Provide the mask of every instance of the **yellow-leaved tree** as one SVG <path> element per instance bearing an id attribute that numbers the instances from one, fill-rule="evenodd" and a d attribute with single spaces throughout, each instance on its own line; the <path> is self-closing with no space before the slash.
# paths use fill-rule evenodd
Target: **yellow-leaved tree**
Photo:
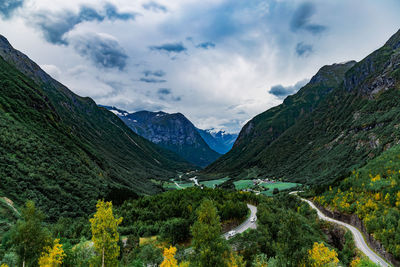
<path id="1" fill-rule="evenodd" d="M 178 265 L 176 258 L 175 260 L 175 255 L 177 250 L 176 247 L 170 246 L 170 248 L 165 248 L 163 253 L 164 259 L 160 266 L 161 267 L 177 267 Z"/>
<path id="2" fill-rule="evenodd" d="M 238 255 L 237 253 L 232 253 L 231 251 L 230 257 L 228 263 L 228 267 L 245 267 L 246 265 L 244 261 L 243 262 L 243 257 Z"/>
<path id="3" fill-rule="evenodd" d="M 3 263 L 3 264 L 0 265 L 0 267 L 10 267 L 8 265 Z"/>
<path id="4" fill-rule="evenodd" d="M 118 226 L 122 221 L 122 217 L 120 218 L 115 218 L 113 214 L 112 206 L 112 202 L 104 202 L 103 200 L 99 200 L 96 206 L 97 210 L 92 219 L 90 219 L 92 234 L 92 240 L 94 244 L 96 252 L 100 255 L 101 259 L 101 267 L 110 266 L 117 266 L 117 259 L 120 253 L 120 248 L 118 244 L 119 239 Z"/>
<path id="5" fill-rule="evenodd" d="M 61 244 L 59 243 L 60 239 L 55 239 L 53 243 L 53 247 L 46 247 L 45 246 L 44 251 L 39 259 L 39 266 L 42 267 L 55 267 L 60 266 L 63 262 L 63 260 L 66 255 L 63 249 Z"/>
<path id="6" fill-rule="evenodd" d="M 323 243 L 319 243 L 315 242 L 313 246 L 313 248 L 308 251 L 310 263 L 312 267 L 329 266 L 337 266 L 337 265 L 339 261 L 337 257 L 338 256 L 335 250 L 331 250 L 324 245 Z"/>

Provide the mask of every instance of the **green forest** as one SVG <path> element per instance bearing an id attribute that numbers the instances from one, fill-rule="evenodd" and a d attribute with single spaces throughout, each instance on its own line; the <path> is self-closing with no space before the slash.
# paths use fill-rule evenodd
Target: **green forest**
<path id="1" fill-rule="evenodd" d="M 96 212 L 87 217 L 75 218 L 61 218 L 55 223 L 50 222 L 46 214 L 37 207 L 33 201 L 28 201 L 22 209 L 18 219 L 3 236 L 0 252 L 1 263 L 11 266 L 18 266 L 24 262 L 28 266 L 100 266 L 103 260 L 110 266 L 146 266 L 150 265 L 171 266 L 322 266 L 317 262 L 326 262 L 335 266 L 340 263 L 348 265 L 352 262 L 361 261 L 351 236 L 343 230 L 342 241 L 332 241 L 333 230 L 331 225 L 318 220 L 315 211 L 295 196 L 281 193 L 274 197 L 270 197 L 243 192 L 228 191 L 220 189 L 201 189 L 196 187 L 183 190 L 175 190 L 152 196 L 147 196 L 134 200 L 125 201 L 122 205 L 113 206 L 111 202 L 97 201 Z M 221 236 L 227 225 L 234 226 L 245 220 L 248 215 L 246 203 L 257 205 L 257 229 L 251 229 L 228 240 Z M 162 265 L 171 260 L 174 265 Z"/>

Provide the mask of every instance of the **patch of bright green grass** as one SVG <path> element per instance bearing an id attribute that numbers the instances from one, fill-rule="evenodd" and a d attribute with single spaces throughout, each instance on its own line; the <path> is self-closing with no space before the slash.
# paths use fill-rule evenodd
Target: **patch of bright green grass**
<path id="1" fill-rule="evenodd" d="M 254 186 L 253 181 L 254 180 L 238 180 L 240 181 L 235 181 L 234 184 L 236 189 L 239 190 L 252 188 Z"/>
<path id="2" fill-rule="evenodd" d="M 281 182 L 276 182 L 274 183 L 261 183 L 260 186 L 261 186 L 268 189 L 267 191 L 263 191 L 262 194 L 264 194 L 268 196 L 272 196 L 273 194 L 273 190 L 278 187 L 279 191 L 290 189 L 298 186 L 302 184 L 295 183 Z"/>
<path id="3" fill-rule="evenodd" d="M 230 179 L 226 177 L 226 178 L 219 179 L 207 181 L 199 182 L 201 184 L 205 186 L 210 188 L 214 188 L 216 186 L 214 185 L 219 185 L 227 181 L 228 180 Z"/>

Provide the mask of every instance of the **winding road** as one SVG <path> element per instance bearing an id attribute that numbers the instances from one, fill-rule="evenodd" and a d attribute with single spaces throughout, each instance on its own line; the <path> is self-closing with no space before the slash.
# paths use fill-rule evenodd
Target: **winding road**
<path id="1" fill-rule="evenodd" d="M 351 225 L 331 218 L 326 216 L 310 201 L 306 199 L 301 198 L 301 200 L 307 202 L 310 206 L 312 208 L 316 210 L 320 219 L 331 222 L 341 225 L 345 227 L 351 231 L 353 235 L 355 243 L 358 249 L 362 251 L 370 260 L 379 265 L 384 267 L 391 266 L 375 252 L 368 246 L 362 234 L 358 229 Z M 290 194 L 295 194 L 298 192 L 293 192 Z"/>
<path id="2" fill-rule="evenodd" d="M 232 230 L 235 231 L 235 235 L 239 233 L 242 233 L 248 229 L 256 229 L 257 225 L 256 224 L 256 220 L 255 222 L 251 222 L 251 218 L 257 218 L 256 214 L 257 212 L 257 207 L 250 204 L 247 204 L 247 206 L 250 210 L 250 215 L 248 219 L 240 225 L 234 229 Z M 223 234 L 223 236 L 225 239 L 229 239 L 229 232 Z"/>

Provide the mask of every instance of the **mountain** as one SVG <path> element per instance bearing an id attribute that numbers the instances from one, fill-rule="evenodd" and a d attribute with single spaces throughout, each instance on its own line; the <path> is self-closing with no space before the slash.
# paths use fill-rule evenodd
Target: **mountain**
<path id="1" fill-rule="evenodd" d="M 400 216 L 400 145 L 395 145 L 370 161 L 365 165 L 351 173 L 348 177 L 337 183 L 325 188 L 322 187 L 315 190 L 318 194 L 313 200 L 322 206 L 337 214 L 347 214 L 343 217 L 353 214 L 356 222 L 361 220 L 364 224 L 364 230 L 365 236 L 372 237 L 380 242 L 382 245 L 371 246 L 395 266 L 400 266 L 400 255 L 399 244 L 400 224 L 399 220 Z"/>
<path id="2" fill-rule="evenodd" d="M 204 173 L 230 175 L 235 177 L 256 176 L 280 177 L 287 180 L 310 184 L 317 183 L 328 183 L 335 179 L 345 177 L 352 170 L 362 165 L 393 145 L 398 143 L 400 139 L 399 127 L 400 123 L 400 92 L 399 88 L 400 74 L 400 32 L 397 32 L 384 46 L 367 57 L 359 63 L 351 62 L 324 67 L 314 76 L 310 82 L 294 95 L 287 97 L 282 104 L 255 117 L 244 126 L 232 150 L 206 169 Z"/>
<path id="3" fill-rule="evenodd" d="M 114 107 L 103 106 L 121 118 L 124 123 L 136 133 L 150 141 L 176 153 L 188 161 L 200 167 L 204 167 L 215 161 L 220 155 L 209 147 L 198 132 L 196 128 L 183 114 L 179 113 L 170 114 L 163 112 L 157 112 L 141 111 L 133 113 L 129 113 Z"/>
<path id="4" fill-rule="evenodd" d="M 225 131 L 221 131 L 207 130 L 197 129 L 201 136 L 210 147 L 212 149 L 217 152 L 221 154 L 224 154 L 228 152 L 232 147 L 234 143 L 238 136 L 238 134 L 236 134 L 226 133 Z"/>
<path id="5" fill-rule="evenodd" d="M 150 179 L 167 179 L 175 176 L 177 171 L 190 170 L 193 166 L 177 155 L 150 142 L 134 133 L 115 115 L 103 108 L 99 108 L 93 100 L 87 97 L 80 97 L 52 78 L 25 55 L 12 47 L 5 37 L 0 36 L 0 178 L 0 196 L 4 196 L 20 205 L 27 199 L 32 199 L 48 214 L 51 219 L 60 216 L 81 216 L 93 211 L 97 199 L 104 198 L 118 203 L 124 199 L 142 194 L 159 192 L 162 190 Z"/>

